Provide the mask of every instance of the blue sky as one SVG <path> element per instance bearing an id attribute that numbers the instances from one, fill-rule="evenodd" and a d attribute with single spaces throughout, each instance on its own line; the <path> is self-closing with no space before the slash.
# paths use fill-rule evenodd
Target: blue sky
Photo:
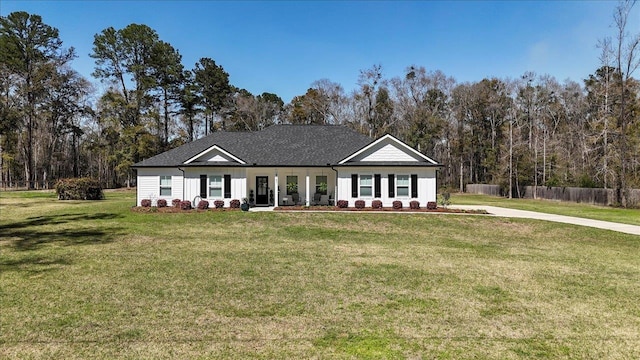
<path id="1" fill-rule="evenodd" d="M 348 93 L 356 87 L 359 71 L 380 63 L 386 78 L 401 76 L 408 65 L 424 66 L 428 70 L 440 70 L 460 82 L 481 80 L 486 77 L 517 78 L 527 71 L 551 75 L 562 81 L 568 78 L 580 82 L 599 66 L 597 40 L 614 32 L 611 26 L 615 1 L 394 1 L 320 1 L 316 2 L 272 1 L 231 2 L 213 1 L 30 1 L 0 0 L 0 16 L 21 10 L 41 15 L 44 22 L 59 29 L 64 45 L 75 47 L 78 55 L 72 66 L 89 79 L 95 63 L 89 56 L 95 34 L 110 26 L 119 29 L 133 23 L 145 24 L 157 31 L 161 39 L 170 43 L 182 53 L 184 67 L 191 69 L 200 57 L 210 57 L 225 68 L 233 85 L 244 88 L 257 95 L 265 91 L 276 93 L 287 103 L 294 96 L 304 94 L 313 81 L 324 78 L 340 83 Z M 636 5 L 630 22 L 633 32 L 640 32 L 640 5 Z M 92 78 L 99 90 L 99 82 Z"/>

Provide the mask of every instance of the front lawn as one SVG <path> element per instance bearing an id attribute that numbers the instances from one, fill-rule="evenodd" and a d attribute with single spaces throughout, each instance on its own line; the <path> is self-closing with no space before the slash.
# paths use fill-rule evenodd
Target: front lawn
<path id="1" fill-rule="evenodd" d="M 53 193 L 0 192 L 0 358 L 103 358 L 263 358 L 468 359 L 593 358 L 623 359 L 640 358 L 640 239 L 636 236 L 583 227 L 546 222 L 478 216 L 430 214 L 371 214 L 260 212 L 133 213 L 134 194 L 126 192 L 106 192 L 106 201 L 57 201 Z"/>

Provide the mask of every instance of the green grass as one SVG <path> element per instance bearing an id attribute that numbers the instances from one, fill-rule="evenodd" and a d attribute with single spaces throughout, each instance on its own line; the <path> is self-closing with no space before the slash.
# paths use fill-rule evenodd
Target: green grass
<path id="1" fill-rule="evenodd" d="M 0 193 L 0 358 L 136 358 L 224 358 L 501 359 L 560 358 L 570 359 L 624 359 L 640 357 L 640 239 L 636 236 L 583 227 L 518 219 L 436 214 L 246 213 L 241 212 L 172 214 L 131 212 L 134 196 L 127 192 L 108 192 L 104 202 L 57 201 L 53 193 Z"/>
<path id="2" fill-rule="evenodd" d="M 567 202 L 563 202 L 539 199 L 511 199 L 493 196 L 472 194 L 451 194 L 451 204 L 456 205 L 487 205 L 524 210 L 535 211 L 553 214 L 580 217 L 590 219 L 608 221 L 636 225 L 640 225 L 640 209 L 628 209 Z"/>

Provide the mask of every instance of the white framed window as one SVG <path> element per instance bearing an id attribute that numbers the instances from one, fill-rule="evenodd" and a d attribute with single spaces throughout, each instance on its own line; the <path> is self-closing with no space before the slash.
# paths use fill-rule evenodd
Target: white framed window
<path id="1" fill-rule="evenodd" d="M 209 179 L 209 197 L 212 198 L 222 198 L 223 194 L 223 185 L 222 176 L 217 175 L 215 176 L 210 176 Z"/>
<path id="2" fill-rule="evenodd" d="M 298 176 L 294 175 L 289 175 L 287 176 L 286 177 L 286 193 L 287 195 L 291 195 L 294 193 L 298 193 Z"/>
<path id="3" fill-rule="evenodd" d="M 159 192 L 160 196 L 170 196 L 172 195 L 171 190 L 171 185 L 172 187 L 171 180 L 172 176 L 160 176 L 160 187 Z"/>
<path id="4" fill-rule="evenodd" d="M 360 175 L 359 188 L 360 186 L 360 196 L 363 197 L 371 197 L 373 193 L 372 188 L 373 188 L 373 184 L 372 175 Z"/>
<path id="5" fill-rule="evenodd" d="M 410 179 L 409 175 L 397 175 L 396 182 L 396 196 L 401 197 L 409 197 Z"/>
<path id="6" fill-rule="evenodd" d="M 327 176 L 321 175 L 320 176 L 316 176 L 316 183 L 315 187 L 316 191 L 315 192 L 320 194 L 323 195 L 327 195 L 328 185 L 327 180 Z"/>

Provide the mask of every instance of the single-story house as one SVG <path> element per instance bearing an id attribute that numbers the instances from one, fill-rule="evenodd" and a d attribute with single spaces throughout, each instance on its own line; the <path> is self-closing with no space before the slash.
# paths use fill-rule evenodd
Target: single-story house
<path id="1" fill-rule="evenodd" d="M 368 208 L 375 199 L 381 200 L 385 207 L 392 206 L 393 201 L 400 200 L 406 208 L 411 200 L 418 200 L 422 206 L 436 199 L 436 171 L 441 165 L 391 135 L 386 135 L 374 140 L 347 127 L 334 125 L 274 125 L 260 131 L 250 132 L 218 132 L 134 164 L 133 168 L 137 170 L 137 205 L 144 199 L 166 199 L 170 205 L 172 199 L 190 200 L 195 207 L 200 200 L 208 200 L 213 207 L 215 200 L 223 200 L 227 208 L 232 199 L 248 199 L 254 206 L 334 204 L 338 200 L 347 200 L 352 207 L 356 200 L 364 200 Z"/>

